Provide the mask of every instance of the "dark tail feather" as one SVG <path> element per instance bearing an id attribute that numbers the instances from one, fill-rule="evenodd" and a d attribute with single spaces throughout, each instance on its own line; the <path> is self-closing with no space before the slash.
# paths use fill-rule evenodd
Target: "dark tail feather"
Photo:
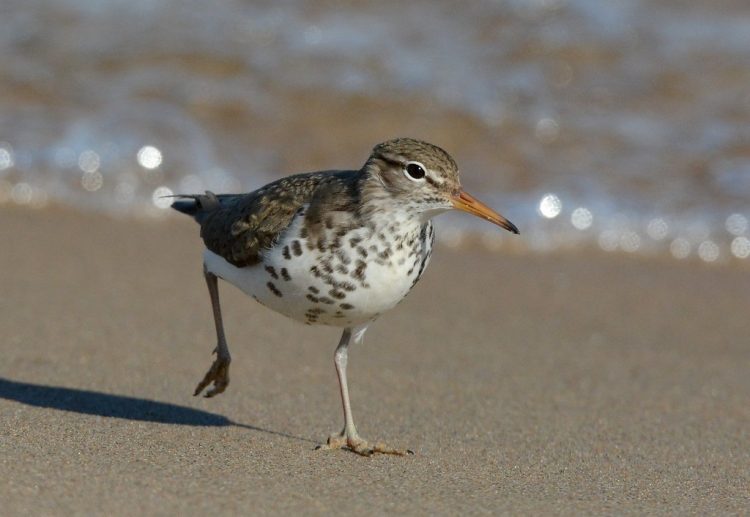
<path id="1" fill-rule="evenodd" d="M 164 196 L 179 198 L 170 207 L 180 212 L 193 217 L 199 222 L 203 215 L 220 207 L 220 203 L 218 198 L 213 192 L 208 191 L 204 194 L 188 195 L 182 195 Z"/>

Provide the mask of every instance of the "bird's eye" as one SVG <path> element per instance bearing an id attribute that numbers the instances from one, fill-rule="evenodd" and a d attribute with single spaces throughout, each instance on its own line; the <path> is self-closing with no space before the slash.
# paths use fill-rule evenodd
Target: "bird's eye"
<path id="1" fill-rule="evenodd" d="M 405 172 L 408 178 L 416 181 L 425 178 L 425 171 L 422 165 L 416 162 L 408 162 L 405 168 Z"/>

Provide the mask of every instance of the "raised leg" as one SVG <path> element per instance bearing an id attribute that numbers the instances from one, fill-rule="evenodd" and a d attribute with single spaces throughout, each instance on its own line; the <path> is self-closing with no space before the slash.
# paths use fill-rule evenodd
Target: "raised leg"
<path id="1" fill-rule="evenodd" d="M 213 352 L 218 356 L 212 365 L 194 391 L 194 396 L 199 395 L 207 386 L 213 382 L 214 386 L 205 393 L 205 397 L 212 397 L 221 393 L 225 390 L 229 383 L 229 367 L 231 362 L 231 358 L 225 338 L 219 298 L 218 285 L 217 276 L 207 270 L 204 264 L 204 274 L 210 295 L 215 323 L 217 338 L 217 345 Z"/>
<path id="2" fill-rule="evenodd" d="M 344 430 L 340 433 L 329 436 L 326 448 L 333 449 L 348 447 L 354 452 L 364 456 L 369 456 L 375 453 L 402 455 L 412 452 L 392 448 L 382 443 L 370 444 L 365 440 L 359 437 L 353 419 L 349 396 L 346 370 L 348 359 L 348 347 L 351 342 L 360 343 L 368 326 L 353 328 L 348 328 L 344 330 L 334 356 L 334 360 L 338 377 L 345 420 Z"/>

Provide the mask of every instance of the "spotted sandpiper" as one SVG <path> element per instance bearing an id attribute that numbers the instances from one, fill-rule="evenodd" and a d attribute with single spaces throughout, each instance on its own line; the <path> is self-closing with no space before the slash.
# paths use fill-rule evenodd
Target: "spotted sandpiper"
<path id="1" fill-rule="evenodd" d="M 206 247 L 203 255 L 204 273 L 210 295 L 217 334 L 216 359 L 194 391 L 195 396 L 211 385 L 204 396 L 211 397 L 223 392 L 229 383 L 230 355 L 224 333 L 216 278 L 228 281 L 265 306 L 302 323 L 343 327 L 343 333 L 334 355 L 345 419 L 344 430 L 329 437 L 325 448 L 346 448 L 365 456 L 375 453 L 400 454 L 407 452 L 381 443 L 370 444 L 358 435 L 352 416 L 346 373 L 349 344 L 360 343 L 369 324 L 400 302 L 420 279 L 430 259 L 434 238 L 432 217 L 454 208 L 476 215 L 517 234 L 515 225 L 461 189 L 458 167 L 450 155 L 440 147 L 418 140 L 402 138 L 377 144 L 361 170 L 313 172 L 282 178 L 251 193 L 183 195 L 171 207 L 193 217 L 201 225 L 201 235 Z"/>

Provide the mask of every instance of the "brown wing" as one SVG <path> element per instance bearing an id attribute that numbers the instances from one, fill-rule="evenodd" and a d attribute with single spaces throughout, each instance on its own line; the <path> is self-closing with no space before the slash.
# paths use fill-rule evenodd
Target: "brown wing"
<path id="1" fill-rule="evenodd" d="M 279 180 L 248 194 L 214 196 L 217 201 L 204 203 L 205 209 L 194 215 L 201 226 L 201 236 L 207 248 L 239 268 L 260 262 L 260 252 L 273 246 L 283 231 L 289 226 L 297 212 L 306 204 L 320 201 L 327 205 L 326 198 L 335 199 L 338 191 L 350 189 L 357 172 L 353 171 L 326 171 L 292 176 Z"/>

